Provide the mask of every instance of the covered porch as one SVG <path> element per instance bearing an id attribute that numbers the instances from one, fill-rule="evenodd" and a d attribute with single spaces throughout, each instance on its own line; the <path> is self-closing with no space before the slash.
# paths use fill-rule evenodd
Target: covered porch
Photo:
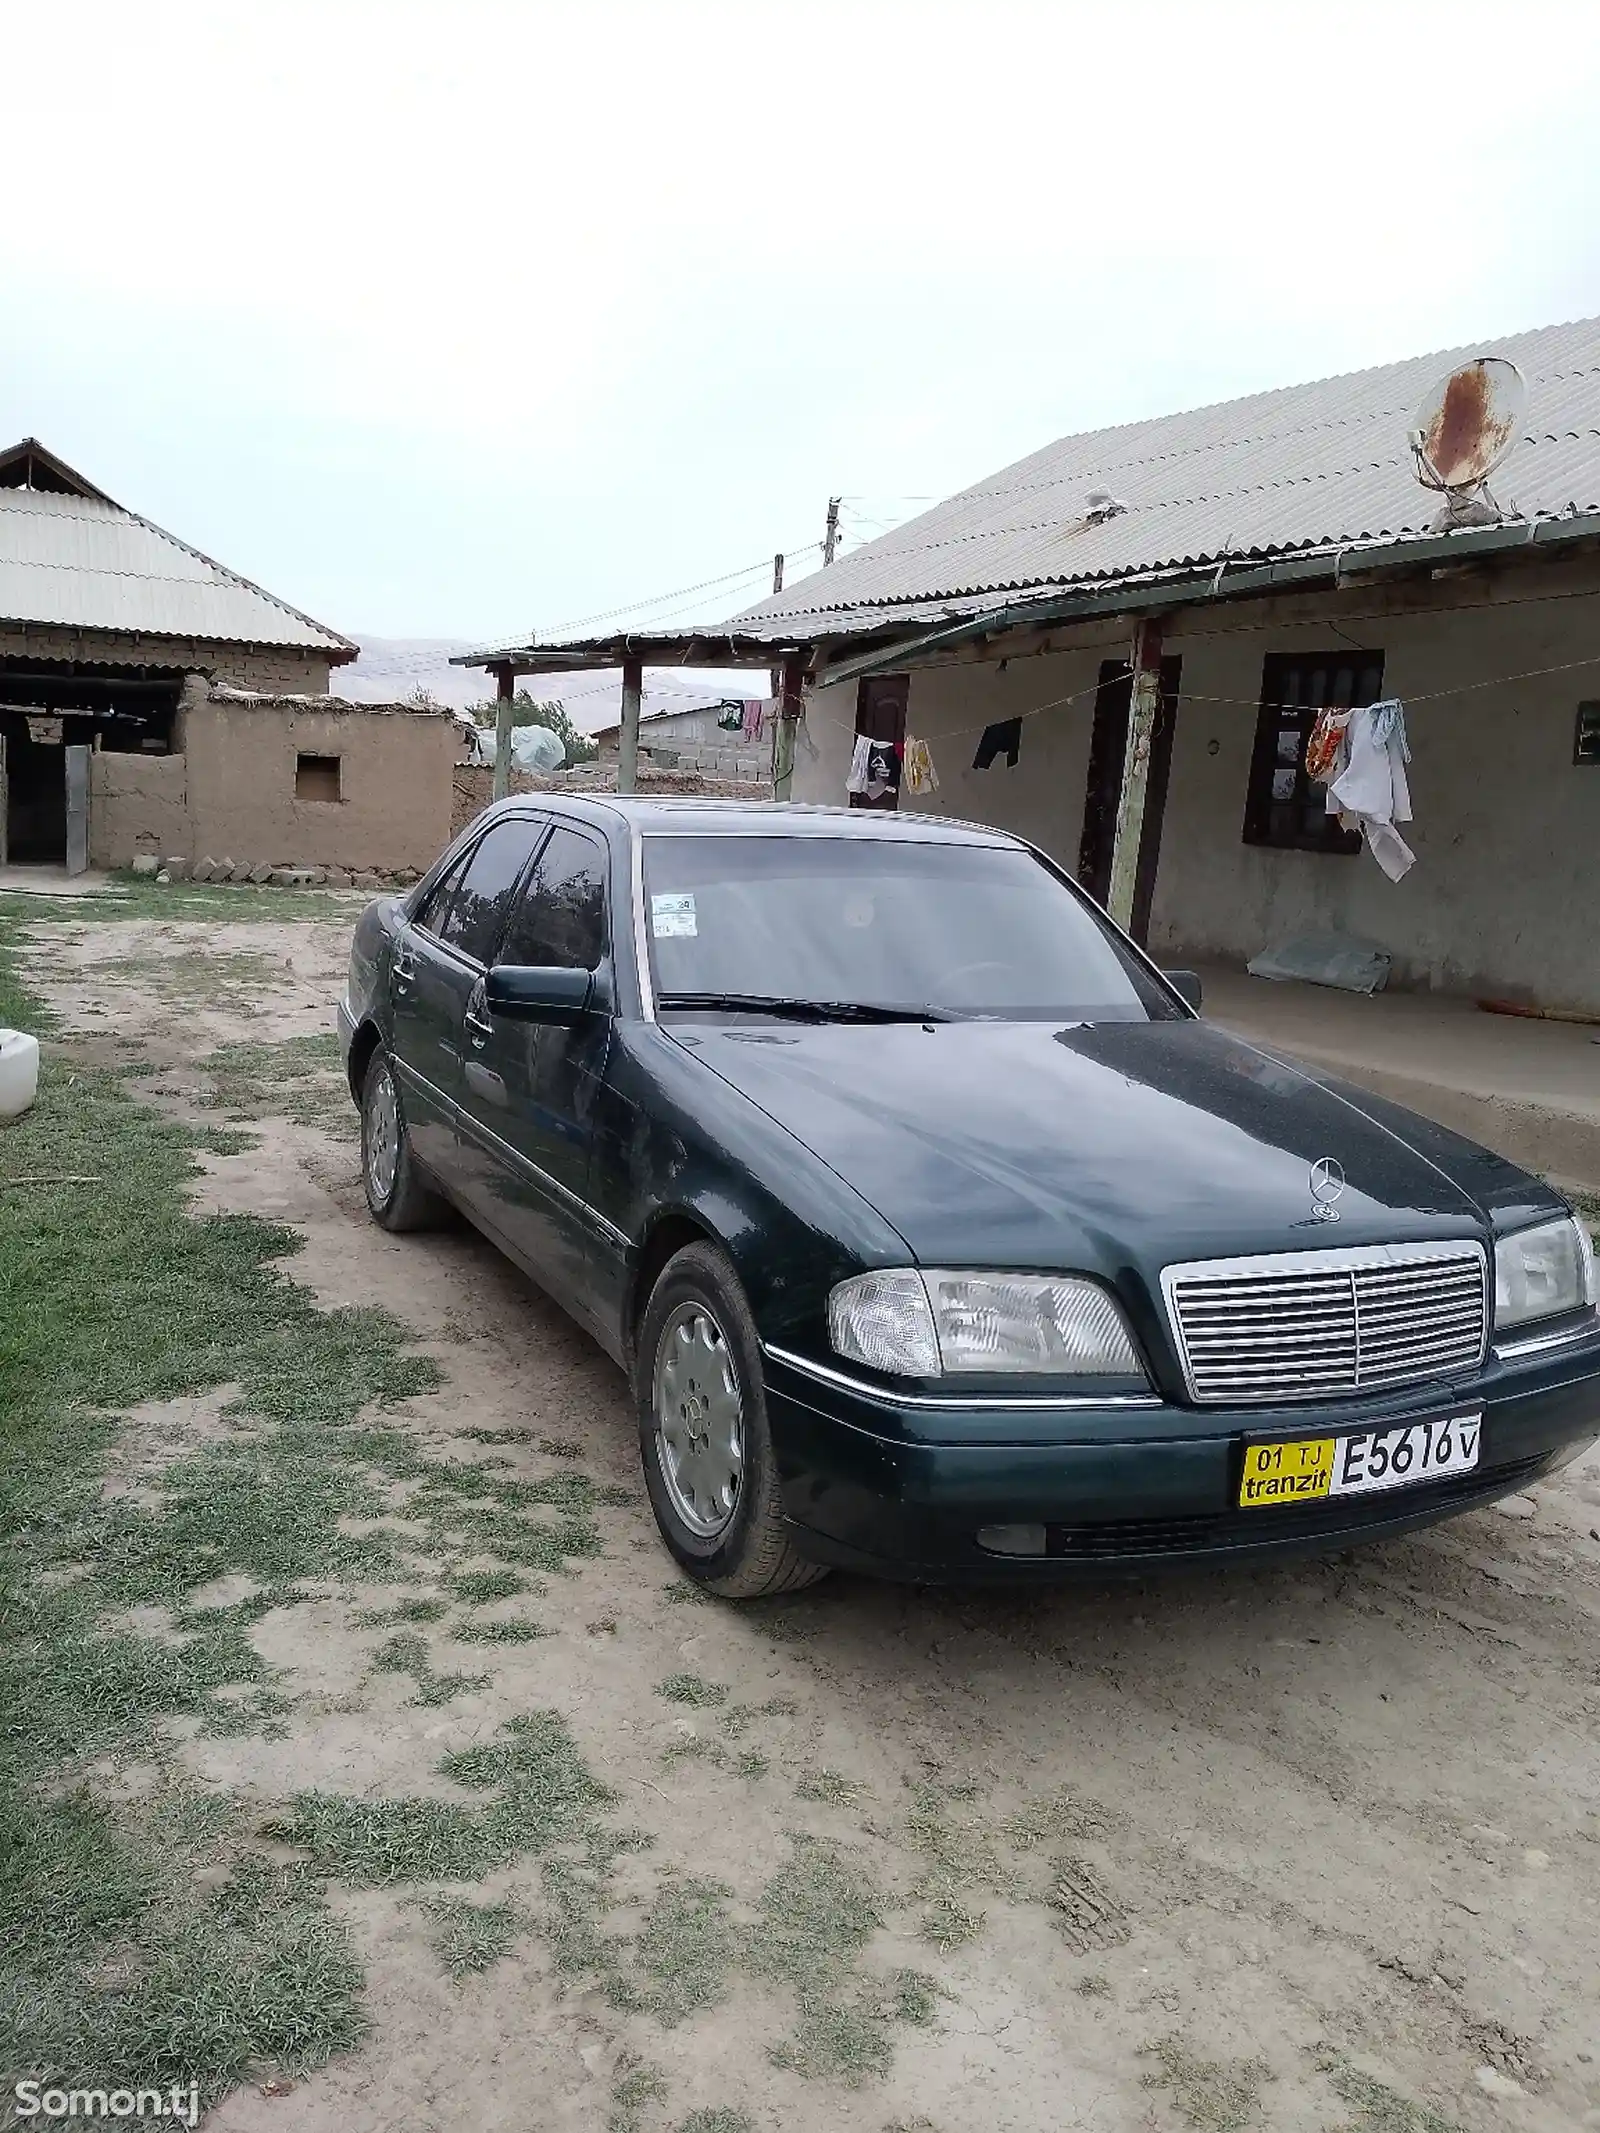
<path id="1" fill-rule="evenodd" d="M 1292 1054 L 1434 1119 L 1529 1169 L 1600 1202 L 1600 1026 L 1486 1012 L 1467 999 L 1394 990 L 1364 997 L 1312 984 L 1254 978 L 1236 965 L 1201 964 L 1205 1017 L 1245 1038 Z"/>

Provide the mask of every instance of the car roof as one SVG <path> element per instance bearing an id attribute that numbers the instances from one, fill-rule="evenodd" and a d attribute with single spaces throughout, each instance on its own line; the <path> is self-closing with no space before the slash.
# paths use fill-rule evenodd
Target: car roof
<path id="1" fill-rule="evenodd" d="M 1014 846 L 1021 842 L 1001 829 L 948 818 L 886 810 L 681 796 L 560 794 L 542 791 L 518 796 L 506 806 L 524 806 L 596 825 L 625 823 L 634 834 L 670 833 L 712 836 L 839 837 L 877 841 Z"/>

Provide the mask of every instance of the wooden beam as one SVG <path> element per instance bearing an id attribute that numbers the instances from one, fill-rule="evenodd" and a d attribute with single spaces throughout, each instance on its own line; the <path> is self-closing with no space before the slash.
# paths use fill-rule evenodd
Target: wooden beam
<path id="1" fill-rule="evenodd" d="M 1115 827 L 1107 907 L 1114 922 L 1127 931 L 1131 926 L 1143 829 L 1151 750 L 1160 702 L 1162 643 L 1162 624 L 1158 618 L 1144 618 L 1136 625 L 1130 657 L 1133 679 L 1129 711 L 1128 733 Z"/>
<path id="2" fill-rule="evenodd" d="M 493 783 L 493 798 L 497 801 L 505 799 L 510 794 L 511 758 L 511 741 L 515 687 L 515 673 L 511 664 L 503 664 L 495 669 L 497 679 L 496 738 Z"/>
<path id="3" fill-rule="evenodd" d="M 785 656 L 781 667 L 779 700 L 776 707 L 778 715 L 774 738 L 774 799 L 787 802 L 791 796 L 795 740 L 798 723 L 803 710 L 802 686 L 805 660 L 799 655 Z"/>
<path id="4" fill-rule="evenodd" d="M 628 658 L 623 665 L 623 678 L 617 789 L 619 793 L 633 793 L 637 788 L 637 766 L 642 698 L 642 661 Z"/>

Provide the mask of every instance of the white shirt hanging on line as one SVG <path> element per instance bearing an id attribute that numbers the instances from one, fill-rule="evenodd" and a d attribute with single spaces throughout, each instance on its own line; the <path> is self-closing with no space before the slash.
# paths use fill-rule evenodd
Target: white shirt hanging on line
<path id="1" fill-rule="evenodd" d="M 1406 765 L 1410 759 L 1401 701 L 1387 700 L 1352 712 L 1340 743 L 1337 761 L 1327 789 L 1327 811 L 1340 813 L 1350 826 L 1359 826 L 1374 858 L 1392 882 L 1401 880 L 1416 858 L 1395 825 L 1413 820 Z"/>

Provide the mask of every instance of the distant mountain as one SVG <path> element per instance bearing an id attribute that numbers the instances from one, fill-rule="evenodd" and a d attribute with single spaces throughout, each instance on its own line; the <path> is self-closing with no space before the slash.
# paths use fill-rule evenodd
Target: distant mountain
<path id="1" fill-rule="evenodd" d="M 493 699 L 494 681 L 480 670 L 450 666 L 451 656 L 473 649 L 472 641 L 448 639 L 396 639 L 359 635 L 360 655 L 356 662 L 335 669 L 330 679 L 331 691 L 352 701 L 365 703 L 401 700 L 420 689 L 442 704 L 461 711 Z M 651 719 L 728 697 L 765 696 L 768 684 L 764 671 L 650 670 L 645 677 L 643 716 Z M 586 671 L 568 674 L 526 677 L 523 685 L 542 700 L 560 700 L 578 729 L 591 733 L 619 723 L 621 710 L 621 673 Z"/>

